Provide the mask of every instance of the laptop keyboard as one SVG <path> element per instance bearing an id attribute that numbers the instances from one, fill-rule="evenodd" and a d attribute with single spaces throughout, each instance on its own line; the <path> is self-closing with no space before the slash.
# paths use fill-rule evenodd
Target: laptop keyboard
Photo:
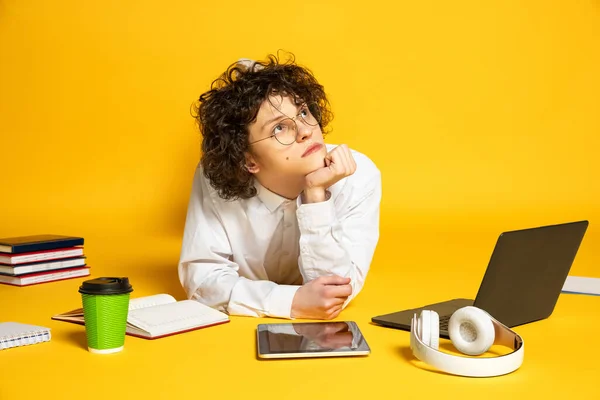
<path id="1" fill-rule="evenodd" d="M 449 315 L 445 316 L 440 316 L 439 319 L 439 327 L 440 331 L 447 330 L 450 317 Z"/>

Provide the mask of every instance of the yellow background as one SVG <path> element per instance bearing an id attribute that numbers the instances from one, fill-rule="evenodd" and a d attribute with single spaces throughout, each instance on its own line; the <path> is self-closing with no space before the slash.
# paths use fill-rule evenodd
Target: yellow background
<path id="1" fill-rule="evenodd" d="M 189 106 L 230 63 L 242 57 L 260 59 L 281 49 L 294 53 L 299 63 L 308 66 L 327 89 L 335 115 L 329 143 L 345 143 L 373 158 L 383 173 L 383 188 L 381 240 L 365 290 L 341 317 L 358 321 L 375 351 L 368 359 L 269 364 L 254 360 L 253 330 L 259 320 L 235 318 L 230 325 L 154 342 L 128 339 L 128 354 L 121 363 L 90 357 L 83 349 L 80 328 L 49 321 L 48 316 L 78 306 L 77 280 L 26 288 L 0 287 L 0 320 L 18 320 L 52 326 L 56 337 L 53 343 L 0 354 L 0 399 L 10 398 L 22 389 L 33 395 L 64 388 L 66 398 L 80 391 L 73 381 L 92 382 L 92 374 L 112 378 L 128 373 L 128 395 L 142 391 L 147 399 L 166 392 L 170 380 L 181 393 L 217 393 L 212 384 L 231 394 L 272 390 L 292 396 L 345 397 L 388 392 L 381 386 L 386 380 L 400 386 L 406 395 L 431 388 L 463 396 L 517 393 L 532 387 L 546 395 L 567 395 L 570 384 L 592 391 L 600 354 L 585 332 L 596 322 L 580 322 L 599 310 L 597 298 L 562 296 L 552 319 L 519 329 L 532 337 L 523 369 L 517 374 L 495 380 L 465 380 L 415 369 L 398 351 L 398 345 L 408 344 L 408 335 L 368 325 L 371 316 L 457 296 L 474 296 L 498 234 L 506 230 L 584 219 L 591 223 L 571 273 L 598 276 L 600 129 L 600 7 L 596 1 L 381 2 L 315 1 L 170 1 L 54 1 L 0 0 L 0 166 L 3 194 L 0 198 L 0 237 L 45 233 L 82 235 L 93 275 L 131 275 L 138 296 L 166 291 L 182 299 L 176 268 L 193 170 L 198 161 L 200 139 Z M 40 364 L 46 369 L 63 359 L 69 360 L 71 376 L 49 375 L 36 385 L 26 376 L 11 386 L 9 377 Z M 564 324 L 580 334 L 570 348 L 564 342 L 571 337 Z M 224 336 L 234 340 L 233 350 L 218 340 Z M 368 380 L 380 386 L 377 390 L 365 384 Z"/>

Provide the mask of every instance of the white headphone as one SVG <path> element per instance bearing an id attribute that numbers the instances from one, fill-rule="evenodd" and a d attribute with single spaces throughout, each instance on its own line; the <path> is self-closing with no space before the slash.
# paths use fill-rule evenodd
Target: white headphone
<path id="1" fill-rule="evenodd" d="M 468 306 L 459 309 L 453 313 L 449 321 L 448 332 L 453 345 L 458 351 L 468 355 L 479 355 L 484 353 L 494 344 L 502 345 L 514 349 L 511 353 L 497 357 L 475 358 L 451 355 L 438 350 L 439 340 L 439 316 L 435 311 L 423 310 L 420 314 L 418 319 L 415 313 L 411 321 L 410 346 L 414 355 L 422 361 L 441 370 L 451 374 L 474 377 L 486 377 L 502 375 L 513 372 L 521 366 L 524 355 L 524 342 L 518 334 L 499 322 L 483 310 L 472 306 Z"/>

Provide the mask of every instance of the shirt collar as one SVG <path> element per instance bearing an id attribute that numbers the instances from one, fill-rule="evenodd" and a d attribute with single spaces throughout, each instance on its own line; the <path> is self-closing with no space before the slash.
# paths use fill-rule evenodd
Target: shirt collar
<path id="1" fill-rule="evenodd" d="M 257 179 L 254 179 L 254 185 L 257 190 L 257 196 L 270 212 L 274 212 L 277 208 L 283 204 L 287 204 L 291 201 L 271 191 L 265 187 L 260 184 Z"/>

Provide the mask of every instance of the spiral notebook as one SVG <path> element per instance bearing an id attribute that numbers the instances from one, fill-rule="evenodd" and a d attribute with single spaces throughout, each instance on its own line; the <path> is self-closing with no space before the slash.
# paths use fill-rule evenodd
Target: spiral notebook
<path id="1" fill-rule="evenodd" d="M 49 328 L 44 327 L 13 322 L 0 323 L 0 350 L 16 347 L 30 345 L 49 341 L 51 337 L 51 333 Z"/>

